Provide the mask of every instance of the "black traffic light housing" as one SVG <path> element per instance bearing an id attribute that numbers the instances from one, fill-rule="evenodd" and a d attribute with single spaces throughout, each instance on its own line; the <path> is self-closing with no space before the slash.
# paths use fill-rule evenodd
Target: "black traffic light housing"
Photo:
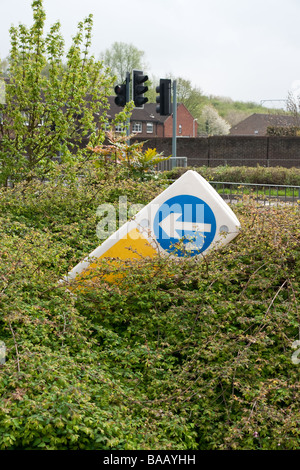
<path id="1" fill-rule="evenodd" d="M 117 96 L 115 98 L 115 104 L 118 106 L 124 107 L 125 106 L 127 101 L 126 98 L 126 84 L 122 84 L 120 85 L 116 85 L 114 89 Z"/>
<path id="2" fill-rule="evenodd" d="M 156 87 L 156 92 L 160 95 L 156 97 L 156 99 L 157 104 L 156 111 L 161 115 L 171 115 L 171 79 L 160 79 L 160 85 Z"/>
<path id="3" fill-rule="evenodd" d="M 143 71 L 135 70 L 133 70 L 132 96 L 133 102 L 134 100 L 135 107 L 143 108 L 144 104 L 148 102 L 148 98 L 144 97 L 144 93 L 148 91 L 148 87 L 144 85 L 143 84 L 148 80 L 148 76 L 143 74 Z"/>

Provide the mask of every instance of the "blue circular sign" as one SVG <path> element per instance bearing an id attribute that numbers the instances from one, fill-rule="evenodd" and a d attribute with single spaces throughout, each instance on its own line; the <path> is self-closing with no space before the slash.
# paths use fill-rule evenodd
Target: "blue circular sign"
<path id="1" fill-rule="evenodd" d="M 197 197 L 189 195 L 178 195 L 167 200 L 160 206 L 154 218 L 153 228 L 156 239 L 160 246 L 165 250 L 180 257 L 185 256 L 194 256 L 203 252 L 209 247 L 215 237 L 216 229 L 216 220 L 213 212 L 209 205 L 201 199 Z"/>

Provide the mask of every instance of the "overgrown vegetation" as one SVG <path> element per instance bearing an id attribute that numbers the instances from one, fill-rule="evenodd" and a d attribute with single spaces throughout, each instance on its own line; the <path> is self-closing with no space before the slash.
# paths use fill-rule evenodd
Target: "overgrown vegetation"
<path id="1" fill-rule="evenodd" d="M 155 174 L 155 166 L 162 161 L 168 160 L 170 156 L 166 157 L 161 153 L 157 153 L 156 149 L 149 148 L 144 151 L 143 149 L 144 141 L 130 143 L 130 138 L 134 137 L 134 134 L 130 136 L 122 135 L 117 135 L 110 131 L 106 133 L 108 144 L 102 144 L 93 148 L 91 147 L 88 149 L 90 150 L 98 155 L 99 159 L 94 161 L 94 164 L 97 168 L 102 169 L 102 174 L 105 175 L 110 164 L 120 165 L 131 178 L 139 179 L 143 181 L 150 178 L 151 179 Z"/>
<path id="2" fill-rule="evenodd" d="M 118 206 L 118 196 L 126 194 L 129 202 L 146 204 L 162 190 L 155 180 L 143 181 L 129 177 L 122 166 L 110 165 L 104 178 L 101 169 L 88 162 L 88 177 L 79 179 L 56 179 L 43 185 L 35 181 L 17 184 L 13 189 L 0 189 L 0 312 L 0 338 L 7 347 L 6 362 L 0 366 L 0 449 L 299 449 L 299 365 L 292 362 L 293 342 L 299 338 L 300 221 L 297 209 L 288 206 L 264 209 L 247 200 L 234 208 L 242 225 L 241 234 L 229 245 L 209 254 L 200 263 L 188 258 L 179 264 L 167 258 L 143 259 L 126 266 L 99 264 L 98 279 L 91 282 L 90 288 L 73 295 L 58 281 L 100 243 L 96 236 L 97 206 L 105 201 Z M 112 270 L 122 270 L 123 275 L 110 284 L 104 276 Z"/>
<path id="3" fill-rule="evenodd" d="M 108 107 L 108 99 L 114 79 L 100 61 L 96 61 L 90 54 L 93 21 L 92 14 L 79 23 L 76 34 L 73 38 L 69 51 L 65 51 L 59 21 L 51 26 L 48 34 L 45 33 L 46 16 L 42 0 L 34 0 L 32 4 L 33 16 L 33 24 L 30 28 L 22 24 L 10 28 L 11 46 L 9 61 L 9 72 L 5 84 L 5 93 L 0 100 L 0 184 L 9 184 L 38 176 L 44 178 L 55 169 L 58 160 L 69 165 L 70 172 L 74 161 L 82 161 L 83 166 L 90 155 L 89 146 L 94 147 L 103 143 L 108 123 L 107 111 Z M 130 107 L 129 103 L 120 114 L 115 117 L 112 124 L 126 121 Z"/>
<path id="4" fill-rule="evenodd" d="M 124 264 L 102 262 L 81 290 L 59 281 L 100 243 L 96 236 L 97 206 L 111 202 L 119 211 L 119 196 L 126 196 L 129 210 L 132 204 L 146 204 L 162 191 L 161 178 L 153 176 L 151 169 L 161 156 L 153 149 L 143 153 L 141 144 L 128 145 L 117 138 L 104 147 L 105 112 L 97 131 L 90 133 L 94 123 L 94 114 L 91 108 L 82 115 L 77 114 L 88 91 L 95 97 L 100 89 L 105 111 L 105 90 L 111 81 L 99 74 L 101 66 L 88 59 L 87 52 L 90 43 L 91 17 L 81 24 L 68 56 L 69 68 L 66 76 L 62 64 L 62 40 L 57 22 L 44 42 L 42 35 L 45 18 L 41 0 L 34 0 L 35 22 L 33 28 L 12 29 L 11 82 L 8 90 L 6 111 L 12 116 L 1 128 L 0 249 L 0 340 L 6 351 L 6 360 L 0 362 L 0 449 L 45 449 L 50 450 L 107 449 L 299 449 L 299 364 L 292 360 L 293 346 L 299 337 L 300 222 L 298 208 L 288 206 L 263 208 L 246 198 L 234 208 L 242 226 L 241 234 L 229 245 L 211 253 L 199 262 L 186 258 L 180 263 L 168 258 L 142 259 Z M 207 179 L 220 178 L 250 178 L 246 169 L 203 169 L 199 172 Z M 254 177 L 275 177 L 271 169 L 258 169 Z M 44 75 L 46 49 L 50 56 L 50 70 Z M 165 184 L 181 170 L 161 175 Z M 62 152 L 61 165 L 55 164 L 52 157 L 55 152 Z M 291 184 L 297 170 L 284 174 Z M 82 143 L 82 135 L 89 139 L 89 149 Z M 41 92 L 45 92 L 49 109 L 41 99 Z M 78 138 L 71 147 L 68 135 Z M 122 112 L 118 119 L 125 121 L 126 117 Z M 119 274 L 109 281 L 111 272 Z M 4 187 L 8 180 L 15 185 Z"/>

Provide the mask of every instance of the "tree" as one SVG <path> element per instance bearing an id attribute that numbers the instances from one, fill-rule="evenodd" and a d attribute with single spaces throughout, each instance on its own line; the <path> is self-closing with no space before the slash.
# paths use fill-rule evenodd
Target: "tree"
<path id="1" fill-rule="evenodd" d="M 287 112 L 293 116 L 294 120 L 294 126 L 298 127 L 299 129 L 300 125 L 300 95 L 296 92 L 289 91 L 288 96 L 286 102 L 286 106 Z"/>
<path id="2" fill-rule="evenodd" d="M 190 80 L 181 77 L 176 78 L 177 102 L 183 103 L 189 111 L 195 118 L 199 119 L 201 115 L 201 112 L 205 99 L 200 88 L 194 87 Z"/>
<path id="3" fill-rule="evenodd" d="M 193 86 L 190 80 L 179 77 L 176 78 L 170 74 L 166 77 L 169 78 L 173 81 L 176 80 L 177 98 L 177 102 L 183 103 L 189 111 L 195 118 L 200 119 L 202 110 L 204 104 L 207 100 L 200 89 L 200 88 Z M 148 87 L 150 88 L 147 96 L 150 102 L 155 102 L 157 94 L 155 90 L 157 85 L 159 84 L 159 78 L 153 77 L 151 80 L 152 86 Z"/>
<path id="4" fill-rule="evenodd" d="M 60 22 L 53 24 L 48 34 L 44 36 L 45 13 L 42 0 L 34 0 L 32 4 L 34 22 L 31 28 L 21 24 L 17 27 L 10 27 L 11 47 L 9 59 L 9 73 L 5 89 L 6 103 L 1 105 L 2 123 L 0 127 L 0 182 L 5 184 L 9 179 L 14 181 L 35 176 L 45 176 L 55 165 L 54 157 L 59 155 L 63 163 L 70 164 L 88 157 L 87 145 L 92 146 L 99 145 L 104 139 L 108 104 L 107 97 L 112 84 L 112 79 L 104 68 L 102 63 L 89 56 L 89 51 L 93 21 L 91 15 L 79 23 L 77 32 L 73 38 L 72 44 L 66 55 L 66 61 L 64 65 L 64 41 L 60 31 Z M 48 74 L 43 73 L 48 65 Z"/>
<path id="5" fill-rule="evenodd" d="M 208 135 L 225 135 L 229 133 L 230 127 L 227 121 L 220 116 L 217 111 L 213 106 L 209 105 L 205 105 L 203 109 L 200 121 L 198 123 L 200 129 Z"/>
<path id="6" fill-rule="evenodd" d="M 119 82 L 123 82 L 126 77 L 126 72 L 130 72 L 134 69 L 141 70 L 145 67 L 145 63 L 143 62 L 144 52 L 135 47 L 134 45 L 121 42 L 114 42 L 111 47 L 105 50 L 100 56 L 100 58 L 103 62 L 106 67 L 110 69 L 111 73 L 116 76 L 116 80 Z"/>

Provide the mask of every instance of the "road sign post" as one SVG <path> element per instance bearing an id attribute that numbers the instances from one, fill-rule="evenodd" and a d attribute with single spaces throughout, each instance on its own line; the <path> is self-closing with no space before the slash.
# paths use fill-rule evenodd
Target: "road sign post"
<path id="1" fill-rule="evenodd" d="M 126 74 L 126 102 L 127 104 L 130 100 L 130 74 L 128 71 Z M 128 138 L 127 141 L 127 145 L 130 145 L 130 141 L 129 137 L 130 133 L 130 117 L 128 117 L 127 120 L 126 134 Z"/>

